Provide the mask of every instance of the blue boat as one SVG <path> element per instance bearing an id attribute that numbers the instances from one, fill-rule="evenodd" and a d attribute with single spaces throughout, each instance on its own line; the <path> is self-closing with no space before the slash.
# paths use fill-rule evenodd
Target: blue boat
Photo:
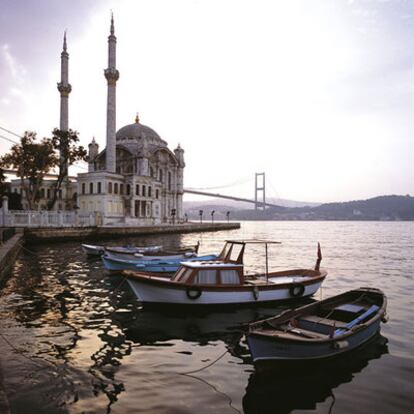
<path id="1" fill-rule="evenodd" d="M 136 257 L 129 259 L 121 258 L 108 252 L 106 252 L 102 257 L 105 269 L 112 271 L 131 270 L 162 273 L 173 273 L 177 271 L 181 264 L 181 262 L 196 261 L 204 261 L 217 260 L 219 256 L 215 254 L 203 255 L 198 255 L 194 253 L 188 253 L 177 255 L 153 256 L 135 255 Z"/>
<path id="2" fill-rule="evenodd" d="M 383 292 L 374 288 L 360 288 L 320 301 L 291 310 L 287 310 L 276 316 L 250 324 L 247 339 L 248 344 L 255 366 L 260 368 L 274 361 L 299 361 L 325 359 L 336 356 L 355 349 L 373 338 L 380 331 L 380 321 L 386 322 L 386 298 Z"/>

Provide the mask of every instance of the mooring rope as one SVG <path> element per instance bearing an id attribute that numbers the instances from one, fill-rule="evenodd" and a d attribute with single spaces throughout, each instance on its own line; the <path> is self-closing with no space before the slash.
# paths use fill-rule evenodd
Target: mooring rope
<path id="1" fill-rule="evenodd" d="M 331 392 L 332 402 L 329 408 L 329 410 L 328 414 L 331 414 L 332 412 L 333 407 L 336 401 L 335 395 L 333 393 L 331 389 Z"/>
<path id="2" fill-rule="evenodd" d="M 182 375 L 187 375 L 202 371 L 203 370 L 213 365 L 221 359 L 227 352 L 228 354 L 228 349 L 226 349 L 226 351 L 220 355 L 220 356 L 210 363 L 203 367 L 195 370 L 181 373 L 178 374 Z"/>
<path id="3" fill-rule="evenodd" d="M 122 279 L 122 280 L 118 285 L 113 291 L 112 293 L 116 293 L 127 279 L 124 275 Z"/>
<path id="4" fill-rule="evenodd" d="M 210 387 L 217 393 L 227 398 L 229 407 L 235 411 L 240 414 L 243 414 L 237 408 L 232 405 L 233 401 L 231 397 L 225 393 L 221 391 L 216 387 L 212 384 L 205 380 L 199 377 L 183 373 L 180 373 L 180 375 L 187 376 L 198 380 L 204 383 Z"/>
<path id="5" fill-rule="evenodd" d="M 33 255 L 37 255 L 37 253 L 33 251 L 28 249 L 23 245 L 20 243 L 18 243 L 18 246 L 22 248 L 24 250 Z"/>

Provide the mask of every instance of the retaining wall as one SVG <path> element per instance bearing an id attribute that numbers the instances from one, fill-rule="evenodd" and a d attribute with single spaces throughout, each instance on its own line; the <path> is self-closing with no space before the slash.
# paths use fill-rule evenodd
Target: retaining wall
<path id="1" fill-rule="evenodd" d="M 24 242 L 24 236 L 23 232 L 19 232 L 13 236 L 8 240 L 2 244 L 0 244 L 0 283 L 9 273 L 14 265 L 17 256 Z"/>
<path id="2" fill-rule="evenodd" d="M 72 241 L 95 240 L 114 238 L 118 238 L 130 236 L 175 233 L 181 233 L 228 230 L 240 228 L 240 223 L 187 223 L 183 224 L 151 226 L 131 227 L 102 227 L 48 228 L 25 228 L 25 240 L 30 243 L 36 242 L 63 241 Z"/>

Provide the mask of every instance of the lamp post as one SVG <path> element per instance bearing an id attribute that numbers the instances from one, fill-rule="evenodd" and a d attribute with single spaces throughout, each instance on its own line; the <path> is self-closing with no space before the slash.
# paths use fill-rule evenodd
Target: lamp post
<path id="1" fill-rule="evenodd" d="M 202 222 L 203 210 L 199 210 L 200 222 L 201 224 Z"/>
<path id="2" fill-rule="evenodd" d="M 171 212 L 172 220 L 173 224 L 175 224 L 175 220 L 176 210 L 174 207 L 172 210 L 171 208 Z"/>
<path id="3" fill-rule="evenodd" d="M 214 223 L 214 216 L 215 210 L 213 210 L 211 211 L 212 223 Z"/>
<path id="4" fill-rule="evenodd" d="M 231 211 L 228 211 L 226 212 L 227 220 L 229 223 L 230 212 Z"/>

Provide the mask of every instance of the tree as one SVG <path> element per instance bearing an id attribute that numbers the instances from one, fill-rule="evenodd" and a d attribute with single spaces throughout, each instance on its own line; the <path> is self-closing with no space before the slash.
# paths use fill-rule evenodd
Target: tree
<path id="1" fill-rule="evenodd" d="M 0 196 L 2 196 L 6 191 L 6 175 L 5 177 L 4 172 L 2 167 L 0 164 Z"/>
<path id="2" fill-rule="evenodd" d="M 40 187 L 46 174 L 52 169 L 58 165 L 59 159 L 56 155 L 51 139 L 43 138 L 40 143 L 35 142 L 36 136 L 35 132 L 26 131 L 19 144 L 15 144 L 7 154 L 0 158 L 0 165 L 4 168 L 15 168 L 17 177 L 21 179 L 21 187 L 27 200 L 29 209 L 34 209 L 39 197 Z"/>
<path id="3" fill-rule="evenodd" d="M 79 141 L 78 132 L 70 129 L 67 131 L 63 131 L 56 128 L 52 131 L 51 142 L 54 150 L 58 152 L 59 166 L 57 179 L 54 185 L 53 194 L 52 198 L 48 204 L 48 208 L 49 210 L 53 209 L 58 197 L 59 191 L 60 191 L 65 180 L 66 180 L 66 185 L 69 186 L 68 173 L 68 167 L 78 161 L 86 159 L 87 153 L 83 146 L 76 146 Z"/>

